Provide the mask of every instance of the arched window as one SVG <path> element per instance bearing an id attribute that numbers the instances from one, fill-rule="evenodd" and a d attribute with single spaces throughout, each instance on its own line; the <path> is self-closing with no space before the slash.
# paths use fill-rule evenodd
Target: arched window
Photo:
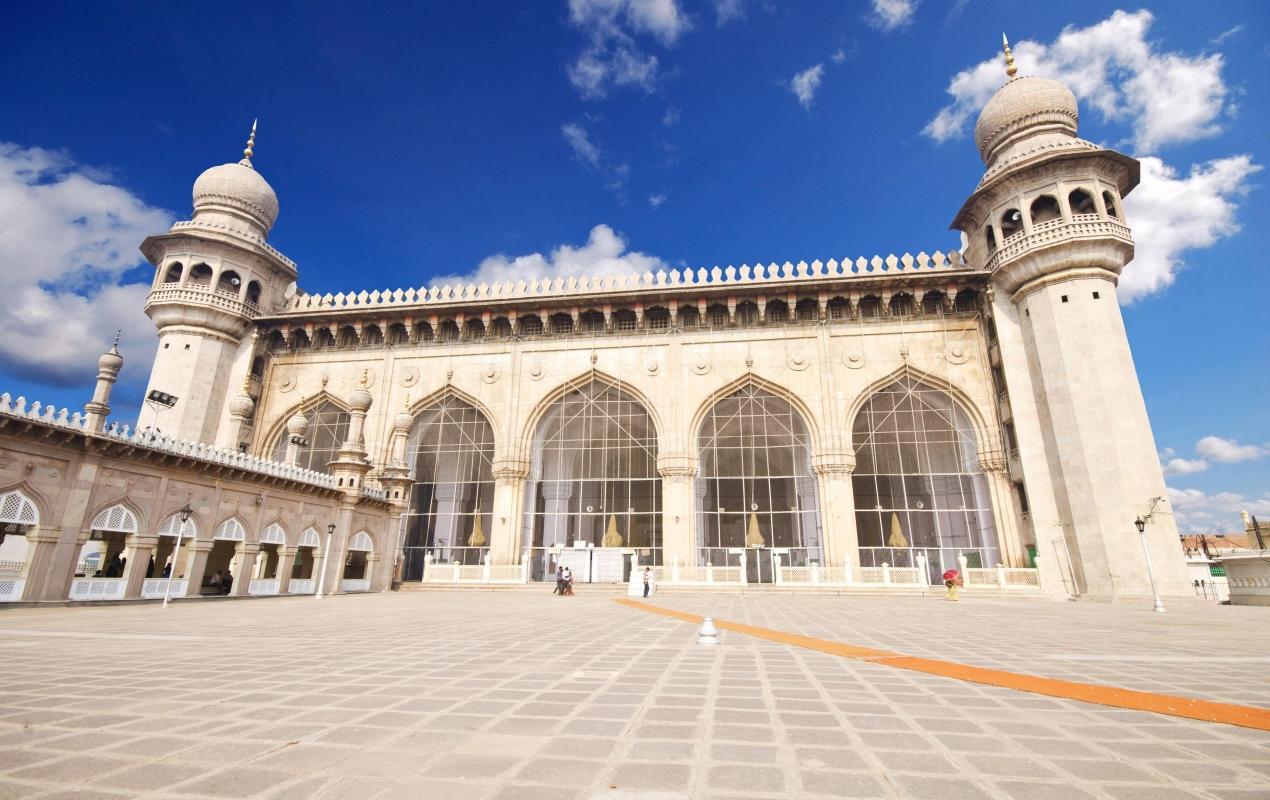
<path id="1" fill-rule="evenodd" d="M 1075 189 L 1069 195 L 1069 205 L 1073 215 L 1097 214 L 1094 199 L 1090 193 L 1083 189 Z"/>
<path id="2" fill-rule="evenodd" d="M 386 338 L 387 343 L 391 345 L 400 345 L 408 343 L 408 335 L 404 324 L 400 323 L 393 323 L 389 325 Z"/>
<path id="3" fill-rule="evenodd" d="M 1042 195 L 1034 200 L 1029 208 L 1033 225 L 1038 225 L 1061 217 L 1061 210 L 1057 199 L 1051 195 Z"/>
<path id="4" fill-rule="evenodd" d="M 581 312 L 580 319 L 580 326 L 582 331 L 586 333 L 601 333 L 605 331 L 606 327 L 604 315 L 601 311 L 591 310 Z"/>
<path id="5" fill-rule="evenodd" d="M 766 307 L 766 314 L 767 322 L 772 323 L 786 323 L 789 319 L 789 308 L 787 303 L 783 300 L 775 299 L 767 302 Z"/>
<path id="6" fill-rule="evenodd" d="M 372 324 L 364 327 L 362 331 L 362 342 L 367 345 L 377 346 L 383 344 L 384 340 L 384 336 L 380 327 L 376 324 Z"/>
<path id="7" fill-rule="evenodd" d="M 470 340 L 477 340 L 485 338 L 486 330 L 484 322 L 478 318 L 466 320 L 464 331 L 464 338 Z"/>
<path id="8" fill-rule="evenodd" d="M 450 318 L 441 322 L 439 327 L 438 338 L 440 341 L 449 342 L 457 341 L 460 337 L 460 332 L 456 322 Z"/>
<path id="9" fill-rule="evenodd" d="M 889 305 L 890 314 L 893 316 L 911 316 L 914 312 L 914 304 L 913 295 L 906 293 L 899 293 L 892 296 Z"/>
<path id="10" fill-rule="evenodd" d="M 954 300 L 954 311 L 961 313 L 972 313 L 978 311 L 978 299 L 979 295 L 976 290 L 967 288 L 958 292 Z"/>
<path id="11" fill-rule="evenodd" d="M 430 323 L 422 320 L 415 321 L 414 331 L 415 341 L 420 343 L 433 341 L 435 337 L 435 333 Z"/>
<path id="12" fill-rule="evenodd" d="M 812 560 L 824 565 L 814 476 L 811 469 L 811 439 L 802 416 L 785 400 L 752 383 L 717 401 L 708 411 L 698 435 L 699 476 L 697 480 L 699 564 L 738 565 L 739 558 L 728 550 L 746 548 L 748 582 L 772 582 L 774 565 L 772 548 L 790 548 L 782 557 L 784 565 L 807 566 Z"/>
<path id="13" fill-rule="evenodd" d="M 992 255 L 997 251 L 998 247 L 995 231 L 992 225 L 985 226 L 984 232 L 988 255 Z"/>
<path id="14" fill-rule="evenodd" d="M 359 341 L 358 334 L 355 328 L 350 325 L 344 325 L 339 330 L 338 345 L 341 347 L 356 347 Z"/>
<path id="15" fill-rule="evenodd" d="M 1103 191 L 1102 196 L 1108 217 L 1116 219 L 1120 219 L 1120 215 L 1118 212 L 1118 208 L 1116 199 L 1112 193 L 1108 191 Z"/>
<path id="16" fill-rule="evenodd" d="M 987 484 L 979 464 L 974 428 L 968 416 L 948 394 L 910 377 L 903 377 L 873 394 L 857 414 L 852 428 L 856 462 L 853 479 L 860 561 L 863 566 L 916 566 L 916 554 L 924 553 L 933 583 L 946 569 L 959 569 L 957 556 L 966 555 L 970 567 L 987 567 L 997 564 L 997 541 Z"/>
<path id="17" fill-rule="evenodd" d="M 304 349 L 310 347 L 310 342 L 307 332 L 302 328 L 297 328 L 292 331 L 290 345 L 292 349 Z"/>
<path id="18" fill-rule="evenodd" d="M 636 548 L 643 564 L 661 564 L 661 482 L 657 467 L 657 434 L 650 414 L 638 400 L 619 388 L 597 379 L 571 387 L 561 398 L 552 403 L 537 426 L 531 450 L 532 469 L 527 489 L 532 538 L 527 544 L 535 548 L 570 547 L 577 541 L 608 550 L 599 557 L 604 563 L 588 562 L 601 571 L 594 579 L 620 580 L 624 577 L 618 548 Z M 533 566 L 534 577 L 552 573 L 555 568 L 542 550 L 536 550 Z M 583 567 L 571 564 L 576 573 Z"/>
<path id="19" fill-rule="evenodd" d="M 279 353 L 286 352 L 287 348 L 287 344 L 286 339 L 280 330 L 274 329 L 268 333 L 265 346 L 267 351 L 271 353 Z"/>
<path id="20" fill-rule="evenodd" d="M 246 301 L 253 304 L 259 304 L 261 293 L 261 284 L 257 281 L 253 280 L 248 283 L 246 293 Z"/>
<path id="21" fill-rule="evenodd" d="M 709 306 L 707 310 L 707 317 L 708 323 L 711 328 L 722 328 L 727 327 L 729 320 L 729 311 L 725 304 L 717 303 Z"/>
<path id="22" fill-rule="evenodd" d="M 188 283 L 194 285 L 205 286 L 209 286 L 213 272 L 211 267 L 204 263 L 200 263 L 193 266 L 189 274 Z"/>
<path id="23" fill-rule="evenodd" d="M 265 364 L 264 358 L 262 356 L 258 356 L 253 359 L 251 367 L 251 374 L 256 377 L 263 377 Z"/>
<path id="24" fill-rule="evenodd" d="M 925 292 L 922 301 L 922 309 L 924 314 L 935 315 L 942 313 L 945 299 L 945 294 L 937 290 Z"/>
<path id="25" fill-rule="evenodd" d="M 795 308 L 796 316 L 797 320 L 801 322 L 817 321 L 819 318 L 819 305 L 816 299 L 804 298 L 798 301 Z"/>
<path id="26" fill-rule="evenodd" d="M 551 315 L 550 319 L 551 325 L 551 332 L 554 334 L 567 334 L 573 332 L 573 319 L 570 314 L 561 312 Z"/>
<path id="27" fill-rule="evenodd" d="M 679 324 L 681 328 L 699 328 L 701 323 L 700 312 L 696 306 L 687 305 L 678 307 Z"/>
<path id="28" fill-rule="evenodd" d="M 612 316 L 613 324 L 614 331 L 634 331 L 637 327 L 637 316 L 634 310 L 628 309 L 620 309 L 613 312 Z"/>
<path id="29" fill-rule="evenodd" d="M 329 328 L 319 328 L 315 331 L 314 342 L 314 347 L 333 347 L 335 344 L 335 339 Z"/>
<path id="30" fill-rule="evenodd" d="M 839 296 L 835 296 L 828 301 L 827 309 L 830 320 L 837 320 L 846 319 L 849 314 L 849 302 L 846 298 Z"/>
<path id="31" fill-rule="evenodd" d="M 758 323 L 759 319 L 759 314 L 757 304 L 752 301 L 743 301 L 737 304 L 736 311 L 737 320 L 740 325 L 754 325 Z"/>
<path id="32" fill-rule="evenodd" d="M 306 436 L 307 446 L 301 447 L 297 464 L 302 468 L 329 473 L 329 464 L 347 438 L 350 416 L 346 409 L 329 399 L 324 399 L 305 411 L 309 424 Z M 273 460 L 285 462 L 290 435 L 285 428 L 279 434 L 273 449 Z"/>
<path id="33" fill-rule="evenodd" d="M 542 320 L 537 314 L 529 314 L 518 318 L 519 335 L 524 336 L 537 336 L 542 335 L 544 329 Z"/>
<path id="34" fill-rule="evenodd" d="M 232 270 L 225 270 L 220 275 L 217 281 L 216 291 L 235 296 L 239 294 L 242 282 L 238 274 Z"/>
<path id="35" fill-rule="evenodd" d="M 497 317 L 492 320 L 489 333 L 490 337 L 503 338 L 508 338 L 512 336 L 512 327 L 510 321 L 505 317 Z"/>
<path id="36" fill-rule="evenodd" d="M 872 295 L 867 295 L 861 299 L 858 305 L 859 317 L 872 318 L 881 316 L 882 303 L 879 297 Z"/>
<path id="37" fill-rule="evenodd" d="M 1009 208 L 1001 217 L 1000 224 L 1003 240 L 1007 240 L 1016 233 L 1023 231 L 1022 215 L 1017 209 Z"/>
<path id="38" fill-rule="evenodd" d="M 427 554 L 440 563 L 480 564 L 488 550 L 492 524 L 494 435 L 490 423 L 477 408 L 454 396 L 448 396 L 418 413 L 409 440 L 407 460 L 411 467 L 410 508 L 406 523 L 404 580 L 421 580 Z"/>
<path id="39" fill-rule="evenodd" d="M 645 320 L 646 326 L 650 329 L 665 329 L 669 327 L 670 321 L 670 311 L 665 307 L 659 306 L 655 306 L 648 309 L 645 314 Z"/>
<path id="40" fill-rule="evenodd" d="M 180 262 L 175 262 L 168 267 L 163 280 L 164 283 L 176 283 L 180 281 L 183 270 L 183 266 Z"/>

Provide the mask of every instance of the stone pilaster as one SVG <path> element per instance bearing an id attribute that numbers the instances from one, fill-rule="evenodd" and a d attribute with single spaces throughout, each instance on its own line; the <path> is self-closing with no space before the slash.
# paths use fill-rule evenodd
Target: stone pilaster
<path id="1" fill-rule="evenodd" d="M 696 509 L 694 484 L 698 469 L 695 459 L 688 455 L 680 453 L 659 454 L 657 467 L 662 480 L 662 552 L 663 564 L 668 566 L 678 562 L 685 565 L 696 564 L 696 534 L 693 523 Z"/>
<path id="2" fill-rule="evenodd" d="M 854 453 L 846 451 L 820 453 L 813 456 L 812 467 L 817 479 L 821 502 L 820 513 L 824 540 L 823 545 L 825 566 L 839 566 L 845 561 L 854 566 L 859 566 L 858 538 L 856 530 L 852 476 L 856 465 Z"/>
<path id="3" fill-rule="evenodd" d="M 491 563 L 506 565 L 519 563 L 521 549 L 520 534 L 522 523 L 523 493 L 526 479 L 529 475 L 530 465 L 527 459 L 514 457 L 495 460 L 492 470 L 495 483 L 492 528 L 490 538 Z"/>

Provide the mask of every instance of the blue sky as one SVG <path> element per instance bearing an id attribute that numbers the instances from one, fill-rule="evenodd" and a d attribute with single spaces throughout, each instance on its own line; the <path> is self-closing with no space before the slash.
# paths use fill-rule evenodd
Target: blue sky
<path id="1" fill-rule="evenodd" d="M 319 292 L 423 285 L 440 276 L 599 269 L 617 264 L 723 265 L 956 248 L 948 223 L 983 171 L 969 134 L 979 107 L 998 84 L 999 32 L 1010 34 L 1022 71 L 1065 79 L 1081 98 L 1081 136 L 1144 158 L 1144 184 L 1128 201 L 1140 257 L 1124 275 L 1125 317 L 1177 510 L 1189 528 L 1230 528 L 1244 506 L 1270 520 L 1270 379 L 1267 316 L 1266 138 L 1270 109 L 1264 77 L 1270 66 L 1270 10 L 1261 2 L 1207 3 L 1201 16 L 1189 2 L 1038 4 L 1000 0 L 835 2 L 564 0 L 557 3 L 338 4 L 2 3 L 0 70 L 9 77 L 0 111 L 0 289 L 10 301 L 0 315 L 0 389 L 74 407 L 88 400 L 96 356 L 120 326 L 128 365 L 115 404 L 119 417 L 134 417 L 155 337 L 140 307 L 150 273 L 136 250 L 141 238 L 189 215 L 191 182 L 207 166 L 237 159 L 253 117 L 261 120 L 254 164 L 278 191 L 282 212 L 270 240 L 299 264 L 302 287 Z"/>

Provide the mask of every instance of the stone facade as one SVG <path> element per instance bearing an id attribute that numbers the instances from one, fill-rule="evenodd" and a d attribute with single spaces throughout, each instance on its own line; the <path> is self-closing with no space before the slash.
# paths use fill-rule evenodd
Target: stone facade
<path id="1" fill-rule="evenodd" d="M 573 558 L 569 549 L 632 552 L 656 565 L 738 567 L 765 582 L 764 563 L 865 568 L 925 565 L 935 579 L 947 567 L 1037 566 L 1048 591 L 1105 599 L 1141 598 L 1150 592 L 1134 518 L 1147 513 L 1157 581 L 1168 596 L 1191 594 L 1172 519 L 1160 505 L 1164 484 L 1116 297 L 1116 278 L 1134 250 L 1120 200 L 1138 183 L 1137 161 L 1076 138 L 1076 100 L 1056 82 L 1013 75 L 983 111 L 975 136 L 988 171 L 952 223 L 968 238 L 965 251 L 487 284 L 312 295 L 297 288 L 297 266 L 266 242 L 279 202 L 250 159 L 209 169 L 195 184 L 193 217 L 141 245 L 157 272 L 146 307 L 160 334 L 148 391 L 169 402 L 146 403 L 139 429 L 321 471 L 331 484 L 272 494 L 263 503 L 293 531 L 316 505 L 337 518 L 342 543 L 364 524 L 384 554 L 375 581 L 386 582 L 390 560 L 411 580 L 420 559 L 503 565 L 537 562 L 536 578 Z M 198 496 L 201 525 L 258 496 L 249 489 L 187 487 L 175 477 L 133 478 L 149 526 L 179 497 Z M 249 502 L 250 536 L 258 537 L 270 514 Z M 103 419 L 109 392 L 90 407 L 89 440 Z M 78 531 L 92 503 L 76 501 Z M 586 569 L 602 570 L 602 553 L 588 557 Z M 59 471 L 89 469 L 67 461 Z"/>

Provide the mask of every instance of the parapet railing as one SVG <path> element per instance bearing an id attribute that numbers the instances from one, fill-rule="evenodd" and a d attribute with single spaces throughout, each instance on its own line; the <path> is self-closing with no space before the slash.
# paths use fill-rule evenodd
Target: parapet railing
<path id="1" fill-rule="evenodd" d="M 327 474 L 285 463 L 257 457 L 234 450 L 221 449 L 214 446 L 175 438 L 150 429 L 130 430 L 128 425 L 112 421 L 101 430 L 89 430 L 85 414 L 35 402 L 28 404 L 27 398 L 19 396 L 15 401 L 8 392 L 0 394 L 0 416 L 32 421 L 57 428 L 103 437 L 117 441 L 255 473 L 327 488 L 335 488 L 335 478 Z"/>
<path id="2" fill-rule="evenodd" d="M 560 297 L 642 290 L 731 285 L 742 286 L 784 281 L 863 277 L 875 274 L 903 274 L 961 270 L 966 268 L 960 252 L 936 252 L 932 255 L 922 252 L 910 255 L 850 259 L 777 264 L 660 270 L 619 275 L 543 278 L 530 281 L 444 284 L 438 286 L 352 293 L 300 294 L 288 301 L 283 313 L 334 309 L 381 307 L 469 301 L 507 300 L 540 297 Z"/>

